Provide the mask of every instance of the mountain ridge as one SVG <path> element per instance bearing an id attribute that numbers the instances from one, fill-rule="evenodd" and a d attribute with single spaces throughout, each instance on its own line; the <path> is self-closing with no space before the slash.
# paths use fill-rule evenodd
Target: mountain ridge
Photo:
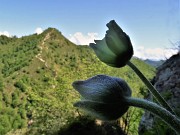
<path id="1" fill-rule="evenodd" d="M 158 67 L 162 65 L 165 61 L 166 60 L 157 60 L 147 59 L 143 61 L 148 64 L 157 68 Z"/>
<path id="2" fill-rule="evenodd" d="M 72 106 L 74 102 L 80 98 L 78 94 L 71 86 L 72 82 L 76 80 L 86 79 L 98 74 L 108 74 L 106 75 L 121 77 L 128 82 L 130 86 L 134 89 L 133 94 L 135 96 L 141 96 L 139 89 L 144 92 L 146 91 L 143 84 L 128 66 L 119 69 L 113 68 L 106 65 L 97 59 L 96 55 L 93 52 L 88 46 L 79 46 L 74 44 L 62 35 L 61 32 L 54 28 L 49 28 L 39 35 L 35 34 L 18 38 L 14 37 L 10 38 L 5 38 L 0 35 L 0 72 L 0 101 L 2 102 L 2 106 L 0 106 L 0 114 L 1 112 L 0 120 L 4 122 L 4 124 L 0 123 L 0 135 L 10 131 L 20 129 L 24 129 L 24 132 L 28 134 L 54 134 L 73 121 L 79 113 L 83 115 Z M 136 64 L 150 80 L 155 75 L 155 70 L 153 67 L 149 66 L 139 59 L 133 58 L 132 62 Z M 129 128 L 138 127 L 138 121 L 131 127 Z M 136 114 L 141 114 L 140 110 Z"/>

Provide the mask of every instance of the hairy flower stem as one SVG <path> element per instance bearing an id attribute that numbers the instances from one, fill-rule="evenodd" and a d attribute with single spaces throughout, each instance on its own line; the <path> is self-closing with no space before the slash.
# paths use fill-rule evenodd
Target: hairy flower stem
<path id="1" fill-rule="evenodd" d="M 155 115 L 159 117 L 165 122 L 173 129 L 175 130 L 178 135 L 180 135 L 180 119 L 179 119 L 174 115 L 168 111 L 164 108 L 160 106 L 155 103 L 142 99 L 129 97 L 126 97 L 126 103 L 130 106 L 138 107 L 144 109 L 145 109 L 151 112 Z"/>
<path id="2" fill-rule="evenodd" d="M 140 78 L 148 88 L 151 93 L 152 93 L 155 98 L 159 103 L 161 105 L 164 107 L 173 114 L 175 115 L 175 112 L 173 110 L 164 99 L 160 94 L 154 87 L 147 79 L 135 65 L 129 61 L 127 64 L 130 68 L 131 67 Z"/>

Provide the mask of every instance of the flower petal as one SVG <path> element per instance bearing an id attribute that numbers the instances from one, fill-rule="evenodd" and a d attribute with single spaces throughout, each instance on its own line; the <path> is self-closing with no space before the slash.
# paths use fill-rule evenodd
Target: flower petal
<path id="1" fill-rule="evenodd" d="M 104 103 L 113 103 L 118 102 L 122 100 L 123 100 L 124 94 L 123 96 L 123 91 L 125 91 L 127 90 L 123 88 L 127 88 L 127 87 L 121 87 L 117 81 L 118 80 L 111 77 L 104 75 L 98 75 L 84 81 L 76 81 L 72 84 L 73 86 L 82 96 L 84 98 L 87 100 L 96 101 Z M 129 87 L 128 88 L 128 91 L 131 91 Z M 124 80 L 123 83 L 126 83 Z M 118 81 L 120 81 L 119 79 Z"/>
<path id="2" fill-rule="evenodd" d="M 129 86 L 123 79 L 115 77 L 112 77 L 119 85 L 121 87 L 122 91 L 121 90 L 122 93 L 121 94 L 126 97 L 130 97 L 132 93 L 131 88 Z"/>
<path id="3" fill-rule="evenodd" d="M 127 113 L 128 107 L 126 104 L 127 103 L 120 102 L 122 103 L 111 103 L 113 104 L 102 103 L 90 101 L 79 101 L 74 104 L 74 106 L 79 108 L 83 110 L 93 116 L 99 119 L 107 121 L 119 119 L 117 118 L 121 117 L 126 111 Z"/>
<path id="4" fill-rule="evenodd" d="M 110 29 L 107 31 L 106 38 L 109 38 L 109 40 L 106 39 L 107 45 L 114 53 L 118 55 L 123 52 L 128 50 L 130 51 L 128 52 L 133 51 L 132 45 L 130 39 L 128 35 L 124 32 L 123 31 L 117 24 L 114 20 L 110 21 L 107 25 L 107 27 Z"/>
<path id="5" fill-rule="evenodd" d="M 97 44 L 92 43 L 91 42 L 89 46 L 94 50 L 94 51 L 98 57 L 101 61 L 107 64 L 113 65 L 113 64 L 115 61 L 116 56 L 108 47 L 106 43 L 105 39 L 101 39 L 103 40 L 95 40 L 95 43 Z"/>
<path id="6" fill-rule="evenodd" d="M 112 21 L 110 21 L 107 25 L 107 26 L 109 29 L 107 32 L 105 37 L 108 48 L 117 55 L 117 59 L 119 60 L 119 63 L 117 63 L 117 67 L 121 67 L 125 65 L 126 65 L 127 61 L 129 61 L 131 58 L 133 54 L 133 49 L 129 36 L 124 32 L 123 31 L 116 23 L 113 19 Z"/>

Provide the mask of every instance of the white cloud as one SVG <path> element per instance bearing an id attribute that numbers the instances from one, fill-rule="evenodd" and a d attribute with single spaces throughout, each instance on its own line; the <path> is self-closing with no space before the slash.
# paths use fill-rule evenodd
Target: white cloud
<path id="1" fill-rule="evenodd" d="M 172 55 L 177 53 L 179 51 L 171 49 L 155 48 L 146 48 L 142 46 L 139 47 L 134 49 L 135 54 L 133 54 L 137 57 L 144 59 L 151 59 L 156 60 L 165 59 L 171 57 Z"/>
<path id="2" fill-rule="evenodd" d="M 69 37 L 70 35 L 69 39 L 70 41 L 78 45 L 89 45 L 89 43 L 93 43 L 96 38 L 96 40 L 100 38 L 98 38 L 98 33 L 87 33 L 87 35 L 82 35 L 84 34 L 80 32 L 76 32 L 76 33 L 72 35 L 70 33 Z"/>
<path id="3" fill-rule="evenodd" d="M 10 37 L 10 36 L 9 32 L 5 31 L 4 32 L 0 32 L 0 35 L 4 35 L 8 37 Z"/>
<path id="4" fill-rule="evenodd" d="M 172 56 L 172 55 L 177 53 L 179 51 L 172 49 L 156 48 L 146 48 L 143 46 L 139 46 L 141 47 L 135 47 L 134 50 L 134 56 L 135 56 L 142 59 L 146 59 L 159 60 L 163 60 L 168 58 Z M 89 45 L 89 43 L 93 43 L 96 38 L 96 40 L 100 39 L 98 33 L 87 33 L 87 35 L 84 35 L 84 34 L 80 32 L 76 32 L 76 33 L 72 35 L 70 34 L 68 39 L 72 42 L 78 45 Z"/>
<path id="5" fill-rule="evenodd" d="M 42 28 L 38 27 L 37 29 L 36 27 L 35 33 L 40 34 L 43 32 Z"/>

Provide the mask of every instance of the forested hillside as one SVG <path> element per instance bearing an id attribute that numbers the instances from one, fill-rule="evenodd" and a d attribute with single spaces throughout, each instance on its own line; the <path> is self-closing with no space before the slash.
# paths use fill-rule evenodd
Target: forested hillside
<path id="1" fill-rule="evenodd" d="M 105 74 L 120 77 L 127 81 L 133 90 L 133 96 L 138 97 L 146 96 L 147 92 L 147 89 L 133 71 L 127 66 L 120 69 L 109 67 L 98 60 L 92 50 L 87 46 L 77 46 L 64 37 L 59 31 L 53 28 L 49 28 L 39 35 L 35 34 L 19 38 L 15 37 L 9 38 L 5 36 L 0 36 L 0 135 L 3 135 L 7 133 L 12 134 L 15 132 L 21 134 L 55 134 L 60 133 L 61 129 L 65 128 L 80 116 L 84 114 L 73 107 L 73 103 L 80 98 L 78 93 L 73 89 L 71 85 L 73 81 L 81 79 L 86 79 L 98 74 Z M 120 121 L 123 130 L 130 133 L 137 134 L 138 126 L 142 112 L 142 110 L 131 108 Z M 131 61 L 150 79 L 155 75 L 155 69 L 137 58 Z"/>

